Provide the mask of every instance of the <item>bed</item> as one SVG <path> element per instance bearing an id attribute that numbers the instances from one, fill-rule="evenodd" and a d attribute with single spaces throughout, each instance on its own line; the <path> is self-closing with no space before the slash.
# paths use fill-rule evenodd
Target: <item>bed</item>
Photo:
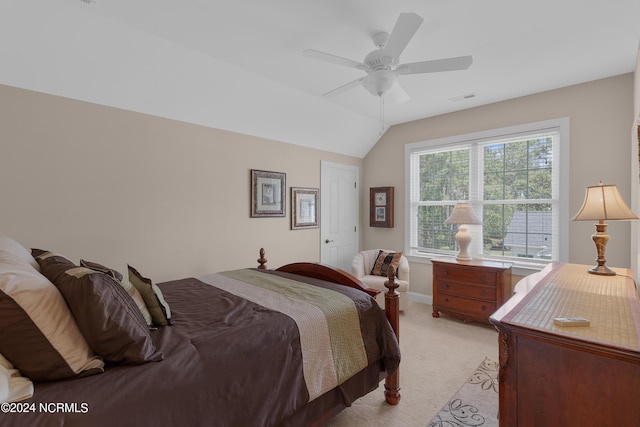
<path id="1" fill-rule="evenodd" d="M 294 263 L 269 271 L 262 249 L 258 267 L 236 270 L 154 284 L 131 266 L 128 274 L 137 287 L 137 278 L 154 293 L 156 305 L 148 313 L 166 318 L 165 326 L 158 326 L 154 316 L 151 323 L 139 310 L 140 298 L 122 298 L 121 286 L 112 286 L 118 272 L 88 260 L 77 265 L 56 253 L 36 250 L 27 256 L 14 241 L 8 244 L 17 254 L 9 253 L 0 235 L 0 353 L 23 378 L 34 378 L 31 398 L 2 404 L 1 426 L 143 426 L 148 425 L 231 426 L 320 426 L 360 397 L 378 388 L 384 379 L 384 397 L 389 404 L 399 403 L 398 293 L 394 272 L 390 271 L 386 310 L 381 310 L 373 297 L 378 293 L 343 271 L 315 263 Z M 42 320 L 43 310 L 32 310 L 26 322 L 14 320 L 31 309 L 15 282 L 17 276 L 27 274 L 32 282 L 49 276 L 66 301 L 81 334 L 87 341 L 82 363 L 76 363 L 72 376 L 46 377 L 62 369 L 41 369 L 52 358 L 44 350 L 16 348 L 24 335 L 21 328 L 41 324 L 39 333 L 61 321 Z M 107 332 L 95 333 L 85 325 L 101 310 L 93 307 L 106 301 L 119 308 L 108 311 L 108 318 L 97 323 Z M 131 338 L 115 351 L 110 325 L 127 323 Z M 89 278 L 98 284 L 80 286 L 77 281 Z M 72 284 L 58 284 L 60 271 Z M 78 289 L 91 288 L 93 293 L 77 296 Z M 29 364 L 20 358 L 36 358 Z M 91 299 L 101 293 L 98 304 Z"/>

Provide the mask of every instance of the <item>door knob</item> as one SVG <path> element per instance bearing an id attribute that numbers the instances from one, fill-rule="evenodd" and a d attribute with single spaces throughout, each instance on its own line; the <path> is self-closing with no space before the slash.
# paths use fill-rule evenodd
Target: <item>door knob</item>
<path id="1" fill-rule="evenodd" d="M 333 242 L 333 240 L 326 239 L 325 242 L 327 244 L 331 242 Z"/>

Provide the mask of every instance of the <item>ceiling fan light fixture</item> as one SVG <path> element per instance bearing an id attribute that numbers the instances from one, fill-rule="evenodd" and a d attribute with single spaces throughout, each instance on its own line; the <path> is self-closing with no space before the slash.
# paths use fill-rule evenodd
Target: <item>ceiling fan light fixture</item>
<path id="1" fill-rule="evenodd" d="M 398 76 L 392 70 L 377 70 L 370 73 L 362 80 L 362 86 L 375 96 L 383 96 L 390 92 L 398 83 Z"/>
<path id="2" fill-rule="evenodd" d="M 383 48 L 387 42 L 389 38 L 389 34 L 386 32 L 378 32 L 380 33 L 375 34 L 373 38 L 373 42 L 375 46 L 379 48 Z"/>
<path id="3" fill-rule="evenodd" d="M 391 93 L 391 99 L 396 102 L 406 102 L 409 98 L 399 82 L 399 76 L 407 74 L 420 74 L 462 70 L 469 68 L 473 61 L 471 56 L 465 56 L 422 61 L 398 65 L 400 56 L 424 20 L 415 13 L 400 13 L 391 33 L 381 32 L 373 35 L 373 41 L 377 49 L 366 55 L 364 61 L 360 62 L 311 49 L 307 49 L 302 52 L 305 56 L 340 65 L 365 71 L 368 74 L 324 94 L 322 96 L 333 96 L 346 91 L 361 84 L 370 93 L 381 98 L 381 113 L 383 104 L 382 97 Z"/>

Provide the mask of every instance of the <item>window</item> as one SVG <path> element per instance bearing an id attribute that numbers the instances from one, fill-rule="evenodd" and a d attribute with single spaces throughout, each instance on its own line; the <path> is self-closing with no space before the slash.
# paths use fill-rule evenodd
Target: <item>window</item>
<path id="1" fill-rule="evenodd" d="M 469 201 L 483 224 L 467 226 L 473 237 L 470 252 L 483 258 L 507 260 L 523 265 L 540 264 L 567 259 L 567 227 L 558 226 L 568 221 L 567 208 L 568 119 L 559 119 L 406 145 L 407 215 L 406 226 L 407 254 L 417 256 L 452 255 L 456 253 L 455 240 L 457 226 L 444 224 L 456 203 Z"/>

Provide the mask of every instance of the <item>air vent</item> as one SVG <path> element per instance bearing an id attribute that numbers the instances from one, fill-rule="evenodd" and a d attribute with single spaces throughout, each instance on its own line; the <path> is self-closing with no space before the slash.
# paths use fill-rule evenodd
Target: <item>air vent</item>
<path id="1" fill-rule="evenodd" d="M 455 97 L 448 99 L 451 101 L 457 102 L 458 101 L 467 100 L 475 98 L 478 95 L 475 93 L 470 93 L 468 94 L 467 94 Z"/>
<path id="2" fill-rule="evenodd" d="M 96 0 L 80 0 L 81 2 L 86 4 L 91 5 L 96 3 Z"/>

